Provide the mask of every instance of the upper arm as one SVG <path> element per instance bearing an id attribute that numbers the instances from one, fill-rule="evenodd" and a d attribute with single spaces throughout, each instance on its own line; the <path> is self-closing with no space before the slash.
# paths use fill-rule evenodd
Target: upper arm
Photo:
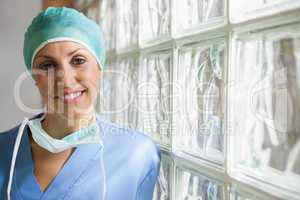
<path id="1" fill-rule="evenodd" d="M 160 160 L 161 158 L 159 149 L 153 143 L 153 149 L 151 159 L 151 166 L 150 166 L 148 171 L 138 186 L 136 197 L 136 199 L 134 200 L 152 200 L 155 184 L 156 184 L 160 169 Z"/>
<path id="2" fill-rule="evenodd" d="M 152 168 L 150 171 L 139 185 L 136 197 L 136 200 L 152 200 L 154 189 L 156 182 L 158 176 L 159 170 L 155 168 Z"/>

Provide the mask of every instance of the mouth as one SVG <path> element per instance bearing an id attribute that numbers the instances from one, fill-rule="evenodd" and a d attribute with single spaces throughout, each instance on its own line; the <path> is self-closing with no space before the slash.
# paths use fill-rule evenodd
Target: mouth
<path id="1" fill-rule="evenodd" d="M 63 101 L 65 105 L 66 104 L 75 103 L 79 102 L 81 98 L 86 91 L 86 89 L 82 90 L 79 90 L 70 92 L 66 92 L 62 95 L 57 95 L 53 98 L 56 99 L 58 99 Z"/>

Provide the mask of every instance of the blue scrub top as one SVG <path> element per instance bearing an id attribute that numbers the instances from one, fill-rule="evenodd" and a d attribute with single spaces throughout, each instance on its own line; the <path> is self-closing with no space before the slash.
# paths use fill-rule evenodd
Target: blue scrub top
<path id="1" fill-rule="evenodd" d="M 160 163 L 160 152 L 156 145 L 145 135 L 130 129 L 122 128 L 106 121 L 97 116 L 97 122 L 100 126 L 101 134 L 103 138 L 104 148 L 97 144 L 85 144 L 78 146 L 55 178 L 44 192 L 41 191 L 33 172 L 34 167 L 32 157 L 28 134 L 31 132 L 29 128 L 26 124 L 18 152 L 15 167 L 12 185 L 11 196 L 11 200 L 58 200 L 62 199 L 79 200 L 101 200 L 102 195 L 103 174 L 101 168 L 101 152 L 103 154 L 106 182 L 106 196 L 105 200 L 151 200 L 154 188 L 159 171 Z M 0 134 L 0 200 L 6 199 L 6 193 L 14 143 L 18 132 L 19 126 Z M 41 115 L 35 116 L 40 118 Z"/>

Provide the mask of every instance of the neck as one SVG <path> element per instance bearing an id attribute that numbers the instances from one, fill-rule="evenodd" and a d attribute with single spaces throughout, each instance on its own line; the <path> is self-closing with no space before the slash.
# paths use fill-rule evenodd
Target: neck
<path id="1" fill-rule="evenodd" d="M 86 127 L 97 120 L 94 113 L 90 113 L 76 118 L 74 117 L 66 117 L 55 113 L 53 114 L 46 113 L 46 115 L 43 121 L 42 122 L 42 128 L 52 137 L 58 139 L 60 139 L 70 134 L 71 133 L 79 130 Z"/>

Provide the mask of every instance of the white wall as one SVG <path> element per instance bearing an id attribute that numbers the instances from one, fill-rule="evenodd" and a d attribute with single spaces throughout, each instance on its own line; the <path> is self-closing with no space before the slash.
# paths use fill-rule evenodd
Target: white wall
<path id="1" fill-rule="evenodd" d="M 12 0 L 1 0 L 0 3 L 0 132 L 8 129 L 20 123 L 24 117 L 32 116 L 33 114 L 23 111 L 17 104 L 14 97 L 14 90 L 15 82 L 26 69 L 23 59 L 23 40 L 25 31 L 32 19 L 41 9 L 41 0 L 36 0 L 14 1 Z M 37 90 L 31 78 L 30 78 L 22 83 L 21 92 L 22 102 L 28 106 L 35 108 L 39 108 L 40 104 L 40 98 Z"/>

